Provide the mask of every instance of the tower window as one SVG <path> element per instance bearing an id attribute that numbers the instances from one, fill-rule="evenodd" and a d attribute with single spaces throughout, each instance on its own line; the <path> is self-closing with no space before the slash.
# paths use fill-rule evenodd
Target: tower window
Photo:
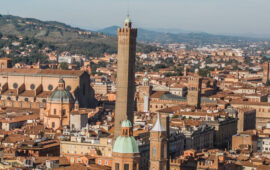
<path id="1" fill-rule="evenodd" d="M 161 158 L 164 158 L 164 147 L 162 147 L 161 150 Z"/>
<path id="2" fill-rule="evenodd" d="M 152 149 L 152 156 L 155 156 L 156 154 L 156 148 L 154 146 Z"/>
<path id="3" fill-rule="evenodd" d="M 124 164 L 124 170 L 129 170 L 129 164 Z"/>
<path id="4" fill-rule="evenodd" d="M 56 109 L 54 109 L 54 113 L 56 116 Z"/>
<path id="5" fill-rule="evenodd" d="M 119 163 L 115 163 L 115 170 L 119 170 Z"/>

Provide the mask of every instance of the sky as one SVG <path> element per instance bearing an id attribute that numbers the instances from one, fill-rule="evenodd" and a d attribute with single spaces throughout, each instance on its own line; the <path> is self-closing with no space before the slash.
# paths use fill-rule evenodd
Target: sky
<path id="1" fill-rule="evenodd" d="M 35 18 L 43 20 L 58 21 L 66 23 L 66 24 L 92 30 L 99 29 L 114 25 L 122 26 L 128 10 L 134 26 L 142 28 L 154 29 L 161 28 L 180 29 L 190 31 L 198 31 L 217 34 L 249 34 L 270 35 L 270 0 L 0 0 L 0 14 L 9 14 L 18 16 Z"/>

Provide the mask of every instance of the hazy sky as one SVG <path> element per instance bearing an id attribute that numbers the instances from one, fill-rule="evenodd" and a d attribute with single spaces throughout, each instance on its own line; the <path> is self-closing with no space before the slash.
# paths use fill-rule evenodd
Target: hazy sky
<path id="1" fill-rule="evenodd" d="M 113 25 L 121 25 L 127 13 L 129 7 L 131 18 L 136 27 L 151 28 L 171 28 L 202 31 L 210 33 L 245 33 L 266 34 L 270 35 L 270 0 L 128 0 L 101 0 L 0 0 L 0 13 L 16 15 L 24 17 L 31 17 L 43 20 L 53 20 L 63 22 L 67 24 L 84 28 L 95 29 L 101 28 Z"/>

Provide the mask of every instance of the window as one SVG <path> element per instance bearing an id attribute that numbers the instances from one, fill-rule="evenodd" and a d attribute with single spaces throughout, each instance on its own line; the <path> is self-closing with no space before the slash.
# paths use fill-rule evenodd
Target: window
<path id="1" fill-rule="evenodd" d="M 35 85 L 33 84 L 31 84 L 30 87 L 31 90 L 34 90 L 35 89 Z"/>
<path id="2" fill-rule="evenodd" d="M 105 161 L 105 165 L 108 165 L 108 161 Z"/>
<path id="3" fill-rule="evenodd" d="M 52 128 L 55 128 L 55 122 L 52 122 Z"/>
<path id="4" fill-rule="evenodd" d="M 74 159 L 75 158 L 71 157 L 71 162 L 74 163 Z"/>
<path id="5" fill-rule="evenodd" d="M 164 155 L 164 147 L 161 147 L 161 156 L 163 159 Z"/>
<path id="6" fill-rule="evenodd" d="M 13 86 L 14 89 L 17 89 L 18 88 L 18 84 L 16 83 L 14 83 Z"/>
<path id="7" fill-rule="evenodd" d="M 71 91 L 71 86 L 68 85 L 66 88 L 67 91 Z"/>
<path id="8" fill-rule="evenodd" d="M 53 90 L 53 86 L 51 84 L 49 85 L 48 86 L 48 90 L 51 90 L 49 91 Z"/>
<path id="9" fill-rule="evenodd" d="M 101 165 L 102 164 L 101 160 L 98 160 L 98 164 Z"/>
<path id="10" fill-rule="evenodd" d="M 57 111 L 56 113 L 56 109 L 54 109 L 54 113 L 56 116 Z"/>
<path id="11" fill-rule="evenodd" d="M 115 163 L 115 170 L 119 170 L 119 163 Z"/>
<path id="12" fill-rule="evenodd" d="M 124 170 L 129 170 L 129 164 L 124 164 Z"/>
<path id="13" fill-rule="evenodd" d="M 152 149 L 152 156 L 155 156 L 156 154 L 156 148 L 154 146 Z"/>
<path id="14" fill-rule="evenodd" d="M 25 98 L 24 101 L 27 102 L 28 102 L 28 98 Z"/>
<path id="15" fill-rule="evenodd" d="M 80 163 L 80 158 L 77 158 L 77 162 Z"/>
<path id="16" fill-rule="evenodd" d="M 46 103 L 46 99 L 42 99 L 42 102 L 45 103 Z"/>
<path id="17" fill-rule="evenodd" d="M 66 115 L 66 110 L 64 109 L 63 108 L 62 113 L 63 116 Z"/>

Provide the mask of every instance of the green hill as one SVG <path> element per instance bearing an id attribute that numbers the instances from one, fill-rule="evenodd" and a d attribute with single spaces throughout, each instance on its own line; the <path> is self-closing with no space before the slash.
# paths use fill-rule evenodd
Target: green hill
<path id="1" fill-rule="evenodd" d="M 77 53 L 82 54 L 88 56 L 100 56 L 104 53 L 117 53 L 117 38 L 114 36 L 109 36 L 98 32 L 88 31 L 79 28 L 75 28 L 65 24 L 53 21 L 41 21 L 36 19 L 30 18 L 25 18 L 9 15 L 0 15 L 0 33 L 4 35 L 8 35 L 25 36 L 31 38 L 33 38 L 47 42 L 55 46 L 60 52 L 66 50 L 67 50 L 73 53 Z M 138 51 L 146 52 L 152 50 L 156 50 L 151 46 L 144 45 L 142 44 L 138 44 Z"/>

